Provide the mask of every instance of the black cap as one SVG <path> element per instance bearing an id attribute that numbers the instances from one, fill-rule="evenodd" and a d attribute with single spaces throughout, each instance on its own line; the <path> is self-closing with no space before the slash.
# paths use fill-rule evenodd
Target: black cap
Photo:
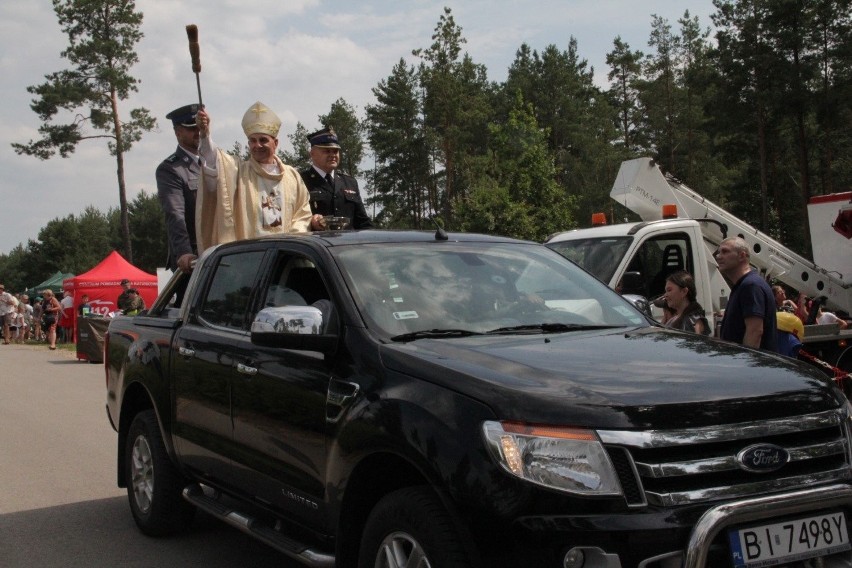
<path id="1" fill-rule="evenodd" d="M 172 111 L 166 115 L 166 118 L 172 121 L 174 126 L 195 127 L 196 125 L 196 115 L 199 109 L 199 104 L 189 104 L 191 105 L 186 105 Z"/>
<path id="2" fill-rule="evenodd" d="M 120 283 L 122 286 L 127 285 L 130 283 L 128 279 L 122 279 Z"/>
<path id="3" fill-rule="evenodd" d="M 340 148 L 337 136 L 333 129 L 329 128 L 325 128 L 323 129 L 308 135 L 307 138 L 312 147 L 329 148 Z"/>

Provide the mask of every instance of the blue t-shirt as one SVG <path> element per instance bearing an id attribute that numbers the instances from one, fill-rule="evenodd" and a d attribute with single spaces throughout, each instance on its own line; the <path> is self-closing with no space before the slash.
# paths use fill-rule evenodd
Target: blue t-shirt
<path id="1" fill-rule="evenodd" d="M 745 318 L 751 316 L 761 317 L 763 321 L 763 332 L 760 344 L 760 349 L 777 352 L 776 321 L 776 305 L 772 291 L 768 284 L 754 271 L 750 271 L 739 280 L 732 288 L 721 326 L 720 337 L 726 340 L 742 344 L 745 333 Z"/>
<path id="2" fill-rule="evenodd" d="M 801 341 L 792 333 L 779 330 L 776 332 L 778 352 L 782 355 L 794 358 L 798 357 L 798 353 L 802 346 Z"/>

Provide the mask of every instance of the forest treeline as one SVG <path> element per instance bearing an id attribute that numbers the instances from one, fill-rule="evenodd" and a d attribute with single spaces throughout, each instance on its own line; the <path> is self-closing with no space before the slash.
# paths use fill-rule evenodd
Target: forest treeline
<path id="1" fill-rule="evenodd" d="M 631 216 L 607 197 L 621 160 L 648 155 L 696 191 L 810 258 L 806 203 L 811 196 L 849 190 L 852 185 L 852 0 L 714 0 L 713 29 L 687 11 L 676 23 L 652 14 L 648 44 L 639 50 L 616 37 L 606 58 L 607 88 L 600 87 L 573 37 L 565 49 L 552 44 L 540 50 L 521 44 L 503 82 L 489 81 L 486 68 L 467 55 L 463 30 L 448 7 L 440 16 L 429 46 L 413 50 L 414 62 L 403 57 L 373 90 L 374 100 L 361 114 L 341 98 L 318 121 L 336 130 L 344 150 L 341 167 L 365 181 L 363 192 L 380 228 L 433 228 L 432 215 L 450 230 L 499 234 L 541 241 L 552 232 L 587 225 L 592 212 L 604 211 L 617 222 Z M 58 270 L 78 273 L 88 269 L 121 244 L 117 210 L 103 214 L 91 208 L 80 214 L 50 221 L 33 240 L 0 257 L 0 272 L 12 290 L 36 283 Z M 140 193 L 129 207 L 135 265 L 151 272 L 166 261 L 165 231 L 157 198 Z M 298 167 L 308 163 L 303 124 L 289 138 L 295 150 L 281 153 L 284 161 Z M 245 151 L 237 141 L 233 152 Z M 373 164 L 363 167 L 368 154 Z"/>

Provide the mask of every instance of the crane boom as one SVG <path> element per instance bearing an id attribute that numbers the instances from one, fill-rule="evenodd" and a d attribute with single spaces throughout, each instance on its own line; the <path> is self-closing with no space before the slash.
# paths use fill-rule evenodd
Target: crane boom
<path id="1" fill-rule="evenodd" d="M 699 221 L 704 241 L 715 247 L 727 236 L 739 236 L 745 240 L 751 250 L 751 263 L 767 278 L 777 279 L 790 287 L 811 297 L 824 297 L 829 308 L 852 312 L 852 266 L 843 272 L 828 271 L 794 252 L 779 242 L 695 192 L 673 176 L 663 173 L 651 158 L 639 158 L 622 163 L 610 194 L 612 198 L 640 216 L 644 222 L 662 219 L 662 205 L 676 204 L 678 216 Z"/>

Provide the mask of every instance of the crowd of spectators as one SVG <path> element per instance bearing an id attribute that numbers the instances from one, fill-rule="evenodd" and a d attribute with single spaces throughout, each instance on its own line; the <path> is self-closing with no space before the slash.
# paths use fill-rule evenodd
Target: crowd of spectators
<path id="1" fill-rule="evenodd" d="M 15 343 L 36 342 L 47 342 L 51 349 L 55 349 L 56 342 L 71 343 L 75 341 L 74 332 L 74 313 L 76 309 L 78 317 L 89 317 L 93 315 L 88 295 L 82 294 L 79 305 L 75 307 L 73 295 L 67 289 L 59 299 L 51 290 L 45 289 L 31 300 L 28 294 L 7 292 L 4 284 L 0 283 L 0 317 L 2 344 L 7 345 Z M 129 281 L 125 279 L 121 283 L 124 290 L 116 302 L 120 309 L 116 312 L 126 315 L 135 315 L 146 308 L 144 300 L 136 289 L 129 286 Z"/>
<path id="2" fill-rule="evenodd" d="M 7 345 L 11 343 L 22 343 L 31 339 L 36 340 L 43 340 L 44 338 L 41 328 L 40 321 L 41 312 L 40 307 L 32 304 L 28 295 L 23 293 L 13 293 L 6 291 L 5 286 L 0 283 L 0 319 L 2 319 L 2 344 Z M 43 298 L 37 297 L 35 302 L 40 303 Z"/>
<path id="3" fill-rule="evenodd" d="M 55 348 L 55 342 L 73 342 L 73 321 L 71 313 L 74 298 L 66 291 L 58 312 L 54 313 L 44 307 L 53 295 L 52 291 L 44 290 L 31 300 L 27 293 L 14 293 L 6 290 L 4 285 L 0 283 L 0 322 L 2 322 L 2 345 L 29 343 L 30 341 L 50 343 L 51 348 Z M 51 341 L 51 334 L 55 332 L 55 339 Z"/>

